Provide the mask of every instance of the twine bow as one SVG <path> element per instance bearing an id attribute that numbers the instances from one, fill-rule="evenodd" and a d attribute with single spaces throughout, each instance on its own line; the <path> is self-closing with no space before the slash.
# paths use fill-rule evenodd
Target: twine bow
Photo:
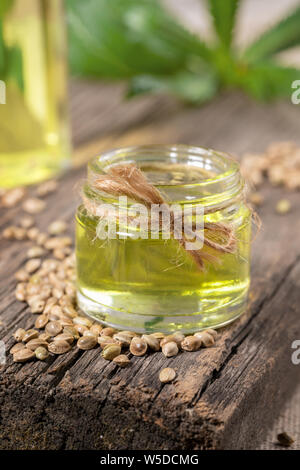
<path id="1" fill-rule="evenodd" d="M 97 175 L 92 185 L 96 190 L 112 195 L 116 197 L 122 196 L 126 196 L 130 199 L 145 205 L 149 210 L 153 204 L 167 204 L 162 195 L 156 187 L 149 183 L 142 171 L 134 164 L 120 164 L 109 168 L 106 174 L 101 175 Z M 215 263 L 220 261 L 220 254 L 225 253 L 234 253 L 236 250 L 236 239 L 234 229 L 227 224 L 220 222 L 204 222 L 204 234 L 195 234 L 194 232 L 182 231 L 180 238 L 176 238 L 178 242 L 182 247 L 194 260 L 200 270 L 204 270 L 204 261 Z M 204 251 L 203 248 L 198 250 L 186 250 L 186 242 L 189 241 L 191 236 L 213 250 L 216 254 L 211 254 Z M 83 196 L 84 203 L 88 212 L 97 216 L 97 204 L 90 201 L 87 197 Z M 170 208 L 170 226 L 171 232 L 174 237 L 175 215 Z"/>

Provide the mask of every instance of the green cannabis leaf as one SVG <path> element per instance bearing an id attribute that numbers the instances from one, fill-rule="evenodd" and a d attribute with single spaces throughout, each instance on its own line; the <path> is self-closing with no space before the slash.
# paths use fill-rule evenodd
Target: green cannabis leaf
<path id="1" fill-rule="evenodd" d="M 292 82 L 300 77 L 300 70 L 281 66 L 276 60 L 277 53 L 290 47 L 300 45 L 300 7 L 279 22 L 248 46 L 245 51 L 237 51 L 233 45 L 234 32 L 241 0 L 207 0 L 207 5 L 211 14 L 216 33 L 216 41 L 207 44 L 200 37 L 190 33 L 174 18 L 164 8 L 159 0 L 80 0 L 67 0 L 67 7 L 70 43 L 70 58 L 71 70 L 75 75 L 110 79 L 125 79 L 129 81 L 128 97 L 143 93 L 170 93 L 187 102 L 195 104 L 204 102 L 210 99 L 224 87 L 239 88 L 257 99 L 266 100 L 290 96 Z"/>
<path id="2" fill-rule="evenodd" d="M 192 103 L 200 103 L 212 98 L 216 94 L 218 86 L 217 77 L 211 69 L 206 69 L 202 68 L 201 75 L 183 70 L 171 75 L 167 75 L 163 76 L 159 75 L 138 75 L 132 78 L 127 95 L 130 97 L 143 93 L 169 93 L 180 98 L 185 101 Z"/>
<path id="3" fill-rule="evenodd" d="M 209 0 L 210 11 L 212 16 L 216 32 L 222 45 L 223 45 L 227 48 L 231 46 L 233 30 L 234 30 L 235 20 L 236 13 L 238 8 L 239 0 L 232 0 L 228 1 L 220 0 Z"/>
<path id="4" fill-rule="evenodd" d="M 256 62 L 265 59 L 278 52 L 300 44 L 300 6 L 294 12 L 267 31 L 259 38 L 251 44 L 245 52 L 244 57 L 250 62 Z"/>
<path id="5" fill-rule="evenodd" d="M 82 75 L 98 76 L 112 78 L 129 78 L 143 73 L 152 74 L 171 74 L 185 67 L 191 54 L 207 56 L 208 52 L 206 46 L 176 23 L 160 6 L 156 0 L 85 0 L 84 2 L 76 0 L 68 0 L 68 14 L 70 41 L 71 64 L 73 72 Z"/>
<path id="6" fill-rule="evenodd" d="M 1 0 L 0 9 L 0 79 L 5 81 L 9 79 L 13 80 L 17 85 L 22 92 L 24 88 L 23 71 L 23 62 L 21 50 L 16 46 L 7 46 L 5 41 L 3 28 L 5 16 L 13 6 L 14 0 Z"/>

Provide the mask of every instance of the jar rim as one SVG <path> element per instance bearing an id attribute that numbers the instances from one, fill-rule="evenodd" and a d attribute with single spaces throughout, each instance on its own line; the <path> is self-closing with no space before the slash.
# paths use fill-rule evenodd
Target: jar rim
<path id="1" fill-rule="evenodd" d="M 178 195 L 171 201 L 175 203 L 185 203 L 194 201 L 193 197 L 183 197 L 183 191 L 196 190 L 200 192 L 209 192 L 213 196 L 210 202 L 210 196 L 206 197 L 204 205 L 214 205 L 213 199 L 217 196 L 218 201 L 232 199 L 236 197 L 242 190 L 244 182 L 240 172 L 239 163 L 229 154 L 208 148 L 183 144 L 152 144 L 148 145 L 142 145 L 118 148 L 103 152 L 91 160 L 88 165 L 88 176 L 89 180 L 93 180 L 97 174 L 104 174 L 107 168 L 114 165 L 125 163 L 136 163 L 154 160 L 161 162 L 168 160 L 171 164 L 175 164 L 181 161 L 191 167 L 209 170 L 213 168 L 218 171 L 213 176 L 203 177 L 200 181 L 194 182 L 183 182 L 177 183 L 159 184 L 150 181 L 158 190 L 176 189 Z"/>

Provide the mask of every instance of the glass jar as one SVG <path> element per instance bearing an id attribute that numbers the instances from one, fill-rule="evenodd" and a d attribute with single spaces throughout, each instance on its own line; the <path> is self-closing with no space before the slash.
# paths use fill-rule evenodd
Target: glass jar
<path id="1" fill-rule="evenodd" d="M 77 294 L 79 306 L 85 313 L 107 325 L 121 329 L 139 332 L 160 332 L 168 333 L 178 330 L 188 333 L 211 327 L 216 328 L 230 323 L 245 310 L 249 283 L 249 266 L 251 223 L 251 212 L 244 201 L 243 192 L 244 183 L 237 163 L 227 155 L 212 150 L 184 145 L 164 146 L 152 145 L 121 149 L 108 152 L 93 159 L 88 165 L 88 178 L 82 190 L 83 203 L 78 209 L 76 219 Z M 99 237 L 99 224 L 110 217 L 107 207 L 120 208 L 120 199 L 94 186 L 96 181 L 118 165 L 135 164 L 167 202 L 168 206 L 175 204 L 183 210 L 202 207 L 203 221 L 202 232 L 206 241 L 198 252 L 204 265 L 199 266 L 192 255 L 172 235 L 168 238 L 163 236 L 159 225 L 159 236 L 153 237 L 148 224 L 145 236 L 136 236 L 140 229 L 134 224 L 128 229 L 119 216 L 114 237 Z M 225 246 L 226 231 L 231 233 L 234 242 L 230 250 L 215 250 L 215 243 Z M 134 201 L 128 199 L 126 208 L 127 212 L 131 210 Z"/>
<path id="2" fill-rule="evenodd" d="M 0 80 L 1 90 L 0 119 L 0 187 L 10 187 L 38 182 L 49 177 L 68 166 L 70 155 L 70 143 L 67 113 L 66 48 L 63 0 L 1 0 L 0 13 Z"/>

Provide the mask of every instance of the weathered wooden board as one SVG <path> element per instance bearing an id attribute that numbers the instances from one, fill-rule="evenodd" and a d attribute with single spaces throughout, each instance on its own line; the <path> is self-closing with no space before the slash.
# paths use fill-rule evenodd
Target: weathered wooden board
<path id="1" fill-rule="evenodd" d="M 291 363 L 291 342 L 300 337 L 299 307 L 300 263 L 300 194 L 290 193 L 293 211 L 285 216 L 278 216 L 273 208 L 277 200 L 286 195 L 284 190 L 264 187 L 266 201 L 260 212 L 263 222 L 263 229 L 253 245 L 252 283 L 248 311 L 230 327 L 223 330 L 215 348 L 167 359 L 158 353 L 142 358 L 133 358 L 131 368 L 122 370 L 100 358 L 99 349 L 85 352 L 76 349 L 61 357 L 51 358 L 45 363 L 13 364 L 10 356 L 0 372 L 0 448 L 5 449 L 118 449 L 153 449 L 254 448 L 277 415 L 279 407 L 292 391 L 299 380 L 299 369 Z M 212 146 L 237 153 L 246 150 L 261 150 L 269 140 L 286 138 L 299 139 L 295 107 L 285 105 L 259 106 L 238 95 L 224 95 L 220 100 L 200 109 L 180 109 L 170 102 L 168 117 L 163 112 L 159 120 L 157 104 L 146 112 L 142 109 L 135 110 L 136 116 L 128 126 L 124 122 L 110 131 L 103 128 L 103 137 L 78 153 L 80 158 L 104 148 L 128 144 L 156 142 L 185 142 Z M 13 343 L 10 335 L 17 326 L 32 327 L 34 318 L 22 304 L 14 300 L 14 273 L 25 261 L 26 243 L 1 241 L 0 278 L 0 298 L 1 326 L 0 337 L 9 349 Z M 70 222 L 70 234 L 73 230 L 74 211 L 77 204 L 76 183 L 84 177 L 84 170 L 78 167 L 63 178 L 56 193 L 47 198 L 47 211 L 38 216 L 38 226 L 43 229 L 58 216 Z M 178 377 L 175 383 L 163 385 L 157 380 L 160 369 L 170 365 L 176 369 Z M 19 217 L 19 209 L 1 212 L 0 231 Z M 106 96 L 107 103 L 100 112 L 114 113 Z M 91 133 L 86 140 L 83 131 L 79 141 L 89 140 L 94 137 Z M 127 118 L 121 106 L 117 112 Z M 141 115 L 142 125 L 136 126 Z"/>

